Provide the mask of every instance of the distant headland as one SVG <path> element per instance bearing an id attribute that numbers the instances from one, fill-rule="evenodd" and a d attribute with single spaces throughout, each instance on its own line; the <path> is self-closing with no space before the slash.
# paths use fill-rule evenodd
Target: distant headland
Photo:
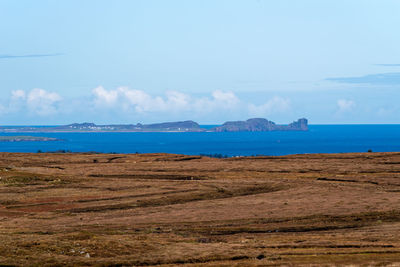
<path id="1" fill-rule="evenodd" d="M 278 125 L 273 122 L 266 119 L 260 118 L 253 118 L 245 121 L 232 121 L 226 122 L 222 125 L 211 129 L 211 131 L 218 132 L 241 132 L 245 131 L 248 132 L 271 131 L 308 131 L 308 120 L 304 118 L 298 119 L 298 120 L 287 125 Z"/>
<path id="2" fill-rule="evenodd" d="M 76 123 L 60 126 L 0 126 L 0 132 L 14 132 L 18 133 L 29 132 L 107 132 L 251 132 L 274 131 L 308 131 L 308 120 L 304 118 L 298 119 L 298 120 L 287 125 L 280 125 L 263 118 L 253 118 L 245 121 L 229 121 L 219 126 L 209 129 L 203 128 L 197 123 L 190 120 L 186 121 L 170 122 L 151 124 L 143 124 L 139 123 L 135 124 L 121 124 L 99 125 L 92 123 Z"/>

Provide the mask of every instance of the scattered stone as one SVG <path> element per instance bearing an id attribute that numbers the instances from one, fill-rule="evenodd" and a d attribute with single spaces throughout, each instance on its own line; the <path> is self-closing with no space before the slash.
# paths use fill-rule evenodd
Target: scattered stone
<path id="1" fill-rule="evenodd" d="M 261 260 L 265 258 L 265 255 L 261 254 L 256 257 L 258 260 Z"/>
<path id="2" fill-rule="evenodd" d="M 198 243 L 211 243 L 212 242 L 210 238 L 200 238 L 196 241 L 198 241 Z"/>

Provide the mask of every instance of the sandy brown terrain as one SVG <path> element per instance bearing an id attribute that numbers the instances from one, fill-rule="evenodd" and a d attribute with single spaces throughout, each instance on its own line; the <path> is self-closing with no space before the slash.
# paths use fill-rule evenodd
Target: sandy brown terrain
<path id="1" fill-rule="evenodd" d="M 216 159 L 203 157 L 163 154 L 116 155 L 112 154 L 26 154 L 0 153 L 0 265 L 84 265 L 115 266 L 172 265 L 206 266 L 301 265 L 310 266 L 357 265 L 400 266 L 400 153 L 382 153 L 303 155 L 272 157 Z"/>

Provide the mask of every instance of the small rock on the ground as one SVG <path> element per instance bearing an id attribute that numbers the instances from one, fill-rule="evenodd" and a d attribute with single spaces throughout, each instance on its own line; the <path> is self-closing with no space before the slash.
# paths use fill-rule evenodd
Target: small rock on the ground
<path id="1" fill-rule="evenodd" d="M 261 254 L 256 257 L 258 260 L 261 260 L 265 258 L 265 255 Z"/>

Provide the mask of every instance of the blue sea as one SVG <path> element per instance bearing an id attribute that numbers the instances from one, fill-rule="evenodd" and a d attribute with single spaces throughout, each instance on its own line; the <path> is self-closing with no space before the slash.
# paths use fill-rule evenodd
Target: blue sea
<path id="1" fill-rule="evenodd" d="M 241 132 L 219 133 L 206 132 L 200 133 L 9 133 L 0 135 L 24 135 L 54 137 L 63 141 L 37 142 L 0 142 L 0 152 L 36 152 L 40 151 L 47 152 L 61 150 L 76 152 L 87 152 L 92 151 L 108 153 L 147 153 L 160 152 L 192 155 L 207 154 L 220 154 L 228 156 L 275 155 L 314 153 L 367 152 L 369 150 L 375 152 L 389 152 L 400 151 L 400 125 L 310 125 L 308 132 Z"/>

